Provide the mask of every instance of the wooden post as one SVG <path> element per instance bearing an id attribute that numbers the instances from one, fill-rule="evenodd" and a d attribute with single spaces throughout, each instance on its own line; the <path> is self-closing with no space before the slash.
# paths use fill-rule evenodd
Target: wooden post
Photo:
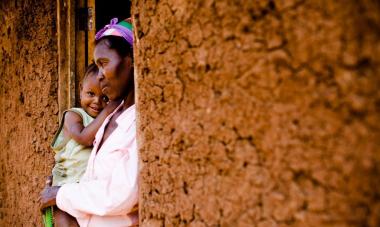
<path id="1" fill-rule="evenodd" d="M 61 118 L 63 111 L 75 105 L 75 7 L 74 0 L 57 0 L 57 14 L 58 48 L 58 96 L 59 114 L 59 118 Z"/>
<path id="2" fill-rule="evenodd" d="M 88 48 L 88 60 L 87 58 L 88 63 L 91 63 L 93 59 L 94 43 L 96 31 L 96 15 L 95 0 L 87 0 L 87 6 L 89 10 L 88 25 L 88 38 L 87 42 Z"/>
<path id="3" fill-rule="evenodd" d="M 79 101 L 80 97 L 79 98 L 80 83 L 84 76 L 85 70 L 87 65 L 86 54 L 86 42 L 87 42 L 86 38 L 87 22 L 86 24 L 87 18 L 87 13 L 86 0 L 76 0 L 77 22 L 75 37 L 76 44 L 75 47 L 75 63 L 76 67 L 75 71 L 76 75 L 75 80 L 76 87 L 77 89 L 75 93 L 76 100 L 76 104 L 79 105 Z"/>

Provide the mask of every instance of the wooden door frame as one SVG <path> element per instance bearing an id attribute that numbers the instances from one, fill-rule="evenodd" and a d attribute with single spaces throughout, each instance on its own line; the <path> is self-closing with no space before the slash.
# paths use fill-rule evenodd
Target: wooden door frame
<path id="1" fill-rule="evenodd" d="M 95 35 L 95 0 L 57 0 L 57 36 L 58 58 L 58 103 L 59 119 L 61 118 L 64 111 L 78 104 L 79 96 L 79 85 L 84 75 L 86 66 L 92 61 L 93 42 Z M 88 15 L 85 26 L 85 29 L 80 30 L 78 24 L 79 15 L 78 17 L 79 9 L 85 9 Z"/>
<path id="2" fill-rule="evenodd" d="M 59 118 L 61 118 L 63 111 L 74 106 L 75 102 L 75 4 L 74 0 L 57 0 L 57 25 L 58 69 L 58 98 Z"/>

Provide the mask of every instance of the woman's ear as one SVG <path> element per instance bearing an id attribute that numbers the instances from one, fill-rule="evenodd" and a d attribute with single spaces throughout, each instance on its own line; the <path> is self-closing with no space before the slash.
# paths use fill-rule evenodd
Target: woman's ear
<path id="1" fill-rule="evenodd" d="M 127 56 L 124 57 L 125 64 L 129 67 L 133 67 L 133 58 L 132 57 L 127 55 Z"/>

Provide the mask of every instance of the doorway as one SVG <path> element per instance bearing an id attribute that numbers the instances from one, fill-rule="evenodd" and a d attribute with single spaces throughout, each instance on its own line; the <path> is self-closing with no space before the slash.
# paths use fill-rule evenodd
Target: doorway
<path id="1" fill-rule="evenodd" d="M 61 118 L 63 111 L 72 107 L 79 105 L 80 82 L 82 81 L 86 67 L 91 63 L 93 59 L 94 41 L 96 32 L 109 23 L 112 18 L 116 17 L 120 20 L 130 17 L 131 6 L 131 2 L 127 0 L 123 1 L 111 0 L 57 0 L 57 14 L 58 70 L 58 93 L 59 119 Z"/>
<path id="2" fill-rule="evenodd" d="M 115 0 L 95 0 L 96 10 L 96 29 L 97 31 L 104 27 L 104 25 L 108 24 L 112 18 L 118 18 L 119 21 L 123 20 L 130 17 L 131 2 L 127 0 L 123 1 Z"/>
<path id="3" fill-rule="evenodd" d="M 78 0 L 79 5 L 77 7 L 77 11 L 79 11 L 77 19 L 77 34 L 76 41 L 78 45 L 76 56 L 77 56 L 76 67 L 76 89 L 75 93 L 76 99 L 75 104 L 79 105 L 80 82 L 82 81 L 86 67 L 93 62 L 93 57 L 95 34 L 106 25 L 109 24 L 110 20 L 116 17 L 120 21 L 130 17 L 131 3 L 130 1 L 109 0 Z M 81 25 L 85 21 L 85 26 Z M 84 12 L 85 16 L 82 16 Z"/>

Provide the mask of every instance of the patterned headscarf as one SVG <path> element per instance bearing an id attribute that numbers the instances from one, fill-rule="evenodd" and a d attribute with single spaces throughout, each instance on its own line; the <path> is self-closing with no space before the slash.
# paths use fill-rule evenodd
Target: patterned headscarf
<path id="1" fill-rule="evenodd" d="M 130 23 L 126 21 L 122 21 L 118 23 L 117 24 L 118 20 L 117 18 L 113 18 L 110 22 L 111 23 L 107 25 L 102 29 L 96 33 L 95 39 L 98 40 L 106 36 L 118 36 L 124 38 L 133 48 L 133 32 L 131 23 Z"/>

